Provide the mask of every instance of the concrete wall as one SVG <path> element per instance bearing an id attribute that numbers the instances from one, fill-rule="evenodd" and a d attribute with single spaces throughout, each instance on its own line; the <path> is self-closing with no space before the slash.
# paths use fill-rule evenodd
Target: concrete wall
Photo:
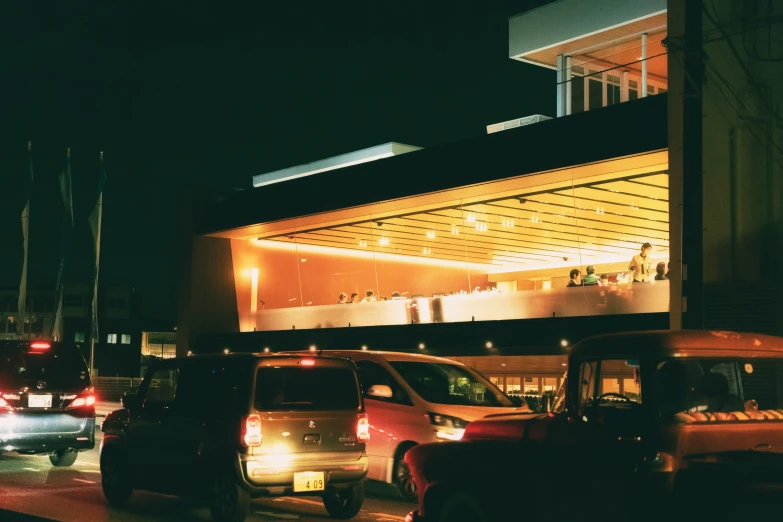
<path id="1" fill-rule="evenodd" d="M 182 195 L 178 238 L 179 242 L 179 284 L 177 346 L 177 355 L 186 355 L 191 344 L 200 334 L 210 332 L 239 332 L 239 325 L 230 240 L 195 235 L 194 230 L 203 210 L 211 199 L 209 190 L 202 188 L 192 188 Z"/>

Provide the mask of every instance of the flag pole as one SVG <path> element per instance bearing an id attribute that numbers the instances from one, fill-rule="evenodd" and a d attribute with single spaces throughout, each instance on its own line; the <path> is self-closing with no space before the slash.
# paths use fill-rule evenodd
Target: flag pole
<path id="1" fill-rule="evenodd" d="M 62 341 L 63 325 L 62 309 L 63 305 L 64 279 L 66 264 L 70 254 L 73 231 L 74 227 L 71 173 L 71 149 L 67 147 L 66 162 L 66 167 L 59 177 L 60 188 L 63 201 L 64 214 L 63 216 L 61 238 L 61 255 L 59 263 L 55 288 L 55 297 L 57 301 L 54 324 L 52 328 L 52 339 L 56 341 Z"/>
<path id="2" fill-rule="evenodd" d="M 94 379 L 94 360 L 95 340 L 98 334 L 97 317 L 98 319 L 97 308 L 100 250 L 102 215 L 102 208 L 103 186 L 105 182 L 104 159 L 104 154 L 102 150 L 100 153 L 100 169 L 99 192 L 98 199 L 93 213 L 90 217 L 95 241 L 95 253 L 96 259 L 92 309 L 92 320 L 90 340 L 90 376 Z M 92 218 L 95 214 L 95 219 Z"/>
<path id="3" fill-rule="evenodd" d="M 24 336 L 24 330 L 27 319 L 27 278 L 28 266 L 29 244 L 29 233 L 30 211 L 32 191 L 33 173 L 32 150 L 32 142 L 28 140 L 29 177 L 26 184 L 26 196 L 27 200 L 21 217 L 24 241 L 24 254 L 22 272 L 18 301 L 17 313 L 18 317 L 17 331 L 20 341 Z"/>

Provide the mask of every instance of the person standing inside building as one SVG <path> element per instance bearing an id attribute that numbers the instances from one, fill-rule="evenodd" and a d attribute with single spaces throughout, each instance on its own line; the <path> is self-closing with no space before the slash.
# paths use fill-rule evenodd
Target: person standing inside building
<path id="1" fill-rule="evenodd" d="M 572 269 L 570 272 L 570 280 L 567 286 L 568 288 L 573 287 L 582 286 L 581 278 L 581 274 L 580 270 L 576 269 Z"/>
<path id="2" fill-rule="evenodd" d="M 652 246 L 649 242 L 645 242 L 641 247 L 640 253 L 635 255 L 630 262 L 629 269 L 630 274 L 634 283 L 639 282 L 647 282 L 651 272 L 651 261 L 649 257 L 652 250 Z"/>
<path id="3" fill-rule="evenodd" d="M 374 291 L 369 289 L 365 292 L 365 298 L 360 302 L 376 302 L 377 300 L 375 296 L 374 295 Z"/>
<path id="4" fill-rule="evenodd" d="M 357 302 L 357 299 L 359 294 L 355 292 L 353 292 L 350 297 L 350 299 L 347 304 L 352 304 Z"/>
<path id="5" fill-rule="evenodd" d="M 344 292 L 339 293 L 339 297 L 338 304 L 346 304 L 348 295 Z"/>

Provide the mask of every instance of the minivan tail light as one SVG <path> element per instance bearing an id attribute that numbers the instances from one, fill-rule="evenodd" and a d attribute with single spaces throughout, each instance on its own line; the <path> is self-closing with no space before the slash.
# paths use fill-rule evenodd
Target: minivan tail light
<path id="1" fill-rule="evenodd" d="M 359 414 L 357 421 L 357 438 L 358 442 L 364 443 L 370 441 L 369 422 L 367 414 Z"/>
<path id="2" fill-rule="evenodd" d="M 243 445 L 249 447 L 256 447 L 261 445 L 262 440 L 261 417 L 258 415 L 250 415 L 244 418 L 242 441 Z"/>
<path id="3" fill-rule="evenodd" d="M 315 363 L 315 361 L 311 359 L 304 359 L 301 361 L 301 365 L 304 366 L 313 366 Z"/>
<path id="4" fill-rule="evenodd" d="M 35 342 L 30 345 L 32 349 L 48 349 L 51 347 L 50 343 L 42 342 Z"/>

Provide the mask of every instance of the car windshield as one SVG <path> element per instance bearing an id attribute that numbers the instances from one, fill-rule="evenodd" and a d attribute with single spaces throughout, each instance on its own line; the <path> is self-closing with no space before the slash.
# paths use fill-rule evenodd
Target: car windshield
<path id="1" fill-rule="evenodd" d="M 418 361 L 390 361 L 389 363 L 402 377 L 413 390 L 428 402 L 438 404 L 491 407 L 515 407 L 514 403 L 487 380 L 479 374 L 465 367 L 453 364 Z"/>
<path id="2" fill-rule="evenodd" d="M 358 410 L 360 406 L 358 381 L 355 372 L 348 368 L 330 367 L 308 367 L 282 366 L 278 367 L 263 367 L 258 370 L 256 380 L 256 394 L 255 398 L 256 408 L 263 411 L 317 411 Z"/>
<path id="3" fill-rule="evenodd" d="M 39 382 L 43 382 L 46 389 L 60 388 L 75 389 L 82 389 L 90 386 L 90 382 L 87 365 L 77 345 L 70 343 L 49 343 L 10 341 L 0 341 L 0 382 L 4 388 L 13 389 L 29 386 L 37 388 Z"/>
<path id="4" fill-rule="evenodd" d="M 657 366 L 659 405 L 661 416 L 684 422 L 717 421 L 777 420 L 783 420 L 783 401 L 777 391 L 783 386 L 783 359 L 705 358 L 671 358 L 660 361 Z"/>

